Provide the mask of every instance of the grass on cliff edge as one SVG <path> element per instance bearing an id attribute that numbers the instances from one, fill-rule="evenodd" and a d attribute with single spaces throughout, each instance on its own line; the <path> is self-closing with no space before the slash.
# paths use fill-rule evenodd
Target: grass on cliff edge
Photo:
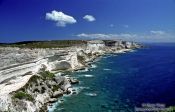
<path id="1" fill-rule="evenodd" d="M 43 71 L 39 73 L 44 79 L 53 79 L 55 77 L 54 73 L 52 73 L 48 71 Z"/>
<path id="2" fill-rule="evenodd" d="M 81 40 L 53 40 L 51 41 L 26 41 L 14 43 L 0 43 L 0 46 L 5 47 L 12 47 L 27 48 L 61 48 L 74 46 L 87 44 L 87 41 Z"/>
<path id="3" fill-rule="evenodd" d="M 22 100 L 23 99 L 31 101 L 34 101 L 33 97 L 31 95 L 21 91 L 17 91 L 19 92 L 16 92 L 12 98 L 15 99 L 17 98 L 18 99 Z"/>

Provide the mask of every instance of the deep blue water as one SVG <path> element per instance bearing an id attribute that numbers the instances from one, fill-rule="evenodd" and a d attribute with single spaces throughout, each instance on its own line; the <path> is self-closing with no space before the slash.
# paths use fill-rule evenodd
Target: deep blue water
<path id="1" fill-rule="evenodd" d="M 149 48 L 140 49 L 134 52 L 130 52 L 118 55 L 103 57 L 98 61 L 94 63 L 97 67 L 95 68 L 90 68 L 89 71 L 81 72 L 77 72 L 68 74 L 81 80 L 80 84 L 75 86 L 80 88 L 80 92 L 70 97 L 63 97 L 64 102 L 56 105 L 54 112 L 116 112 L 121 111 L 126 112 L 130 112 L 134 111 L 134 107 L 139 106 L 143 103 L 159 103 L 166 104 L 166 106 L 175 105 L 175 44 L 149 44 Z M 86 77 L 90 75 L 93 75 L 93 77 Z M 97 96 L 90 96 L 95 95 Z"/>

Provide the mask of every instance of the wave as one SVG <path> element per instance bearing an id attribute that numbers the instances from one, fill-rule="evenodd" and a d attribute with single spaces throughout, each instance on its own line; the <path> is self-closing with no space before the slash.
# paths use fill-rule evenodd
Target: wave
<path id="1" fill-rule="evenodd" d="M 54 75 L 56 76 L 60 76 L 64 73 L 59 72 Z"/>
<path id="2" fill-rule="evenodd" d="M 84 75 L 79 75 L 76 77 L 80 78 L 78 77 L 84 77 L 89 78 L 94 77 L 94 75 L 86 74 Z"/>
<path id="3" fill-rule="evenodd" d="M 88 87 L 72 87 L 74 88 L 70 88 L 68 89 L 72 92 L 69 94 L 64 94 L 63 97 L 57 99 L 59 100 L 51 105 L 53 106 L 48 106 L 48 112 L 54 112 L 55 108 L 56 109 L 58 110 L 58 108 L 57 108 L 59 104 L 64 103 L 66 101 L 66 97 L 71 97 L 74 93 L 75 91 L 77 95 L 78 93 L 79 95 L 79 92 L 83 89 L 87 88 L 88 90 Z M 65 108 L 60 108 L 59 110 L 63 110 Z"/>
<path id="4" fill-rule="evenodd" d="M 128 52 L 136 52 L 136 50 L 131 50 Z"/>
<path id="5" fill-rule="evenodd" d="M 102 70 L 109 71 L 112 69 L 105 68 Z"/>
<path id="6" fill-rule="evenodd" d="M 93 96 L 97 96 L 97 94 L 95 93 L 84 93 L 85 95 L 95 97 Z"/>
<path id="7" fill-rule="evenodd" d="M 92 63 L 91 68 L 96 68 L 98 66 L 94 64 L 93 65 Z"/>
<path id="8" fill-rule="evenodd" d="M 78 72 L 86 72 L 90 70 L 88 68 L 84 68 L 86 69 L 75 71 Z"/>
<path id="9" fill-rule="evenodd" d="M 84 75 L 84 77 L 95 77 L 92 75 Z"/>

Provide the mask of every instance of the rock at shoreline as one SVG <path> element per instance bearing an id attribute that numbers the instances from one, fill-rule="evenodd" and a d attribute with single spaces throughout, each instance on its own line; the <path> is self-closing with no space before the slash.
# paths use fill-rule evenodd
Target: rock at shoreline
<path id="1" fill-rule="evenodd" d="M 57 84 L 63 84 L 65 79 L 65 77 L 61 76 L 57 76 L 56 78 L 55 76 L 53 80 L 56 81 Z"/>
<path id="2" fill-rule="evenodd" d="M 59 98 L 57 97 L 63 96 L 63 91 L 61 90 L 56 91 L 54 92 L 52 97 L 55 98 Z"/>
<path id="3" fill-rule="evenodd" d="M 60 84 L 60 89 L 64 90 L 62 91 L 67 91 L 69 87 L 70 89 L 71 85 L 69 81 L 68 81 L 65 77 L 64 82 L 61 86 Z"/>
<path id="4" fill-rule="evenodd" d="M 51 100 L 50 98 L 48 103 L 53 103 L 57 101 L 59 99 L 55 98 L 51 98 Z"/>
<path id="5" fill-rule="evenodd" d="M 80 82 L 76 79 L 72 78 L 70 78 L 70 83 L 73 84 L 78 84 Z"/>

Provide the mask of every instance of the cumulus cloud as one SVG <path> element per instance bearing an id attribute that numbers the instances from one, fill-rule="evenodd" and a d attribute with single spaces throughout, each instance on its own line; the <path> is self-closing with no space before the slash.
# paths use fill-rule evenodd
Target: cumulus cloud
<path id="1" fill-rule="evenodd" d="M 55 21 L 57 26 L 60 27 L 64 27 L 68 24 L 73 24 L 77 22 L 75 18 L 74 20 L 74 17 L 67 15 L 62 12 L 59 12 L 55 10 L 51 11 L 53 12 L 47 13 L 46 14 L 46 20 L 48 20 Z"/>
<path id="2" fill-rule="evenodd" d="M 86 15 L 82 18 L 90 22 L 92 22 L 96 20 L 94 16 L 90 15 Z"/>
<path id="3" fill-rule="evenodd" d="M 158 35 L 162 35 L 166 33 L 165 32 L 160 30 L 156 31 L 153 30 L 149 32 L 152 34 Z"/>

